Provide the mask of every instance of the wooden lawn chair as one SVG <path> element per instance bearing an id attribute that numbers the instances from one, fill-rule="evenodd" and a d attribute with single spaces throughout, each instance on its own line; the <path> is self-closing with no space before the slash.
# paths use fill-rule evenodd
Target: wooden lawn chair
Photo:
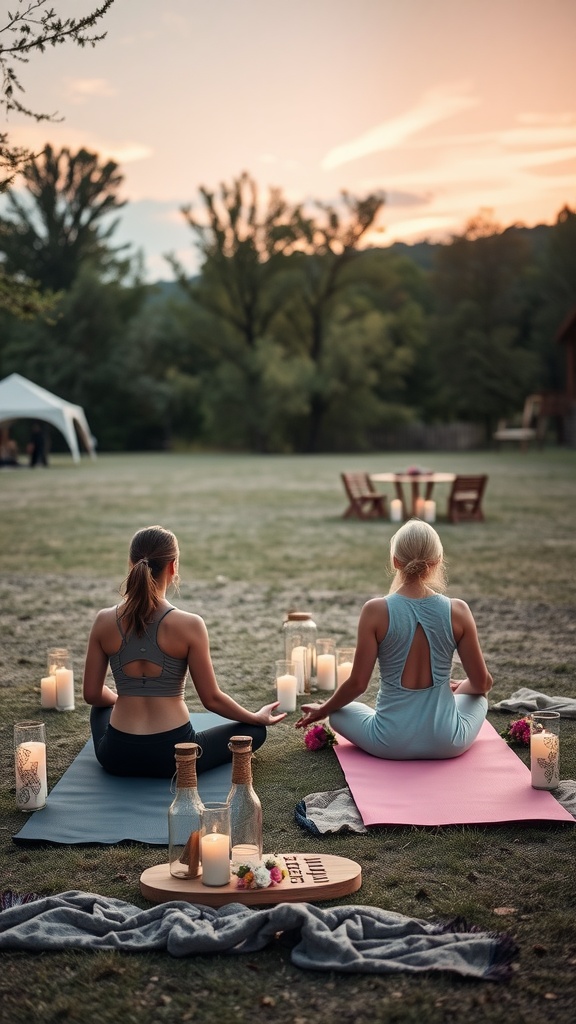
<path id="1" fill-rule="evenodd" d="M 505 420 L 501 420 L 492 438 L 500 444 L 504 442 L 517 443 L 521 450 L 526 450 L 530 442 L 535 441 L 542 443 L 546 423 L 545 418 L 542 414 L 542 396 L 535 394 L 526 398 L 522 415 L 521 425 L 511 425 Z"/>
<path id="2" fill-rule="evenodd" d="M 482 500 L 488 479 L 488 475 L 457 475 L 452 485 L 448 500 L 448 519 L 455 524 L 461 521 L 484 521 L 484 516 L 482 508 Z"/>
<path id="3" fill-rule="evenodd" d="M 343 518 L 355 517 L 360 519 L 387 518 L 387 500 L 385 495 L 377 491 L 372 482 L 368 473 L 362 472 L 341 473 L 341 478 L 350 503 L 343 514 Z"/>

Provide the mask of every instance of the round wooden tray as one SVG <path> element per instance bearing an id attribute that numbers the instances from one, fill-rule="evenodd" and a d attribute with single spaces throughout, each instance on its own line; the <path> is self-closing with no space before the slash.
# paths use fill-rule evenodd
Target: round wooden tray
<path id="1" fill-rule="evenodd" d="M 288 902 L 305 902 L 337 898 L 357 891 L 362 885 L 361 866 L 350 859 L 322 853 L 288 853 L 275 856 L 286 868 L 289 874 L 279 884 L 263 889 L 238 889 L 235 875 L 229 884 L 217 887 L 210 887 L 202 884 L 201 876 L 194 879 L 180 879 L 170 876 L 168 863 L 160 864 L 145 870 L 140 877 L 140 889 L 143 896 L 155 904 L 176 900 L 218 907 L 235 902 L 250 906 Z"/>

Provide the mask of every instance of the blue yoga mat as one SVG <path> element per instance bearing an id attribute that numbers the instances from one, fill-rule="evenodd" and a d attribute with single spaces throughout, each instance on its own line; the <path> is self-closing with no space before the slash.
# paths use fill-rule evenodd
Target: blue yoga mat
<path id="1" fill-rule="evenodd" d="M 168 809 L 173 798 L 170 791 L 171 781 L 167 779 L 125 778 L 108 775 L 96 760 L 91 737 L 49 794 L 45 808 L 29 814 L 23 827 L 13 838 L 15 842 L 33 841 L 66 844 L 112 844 L 128 840 L 154 845 L 168 845 Z M 231 786 L 231 763 L 198 775 L 198 789 L 203 801 L 225 801 Z M 228 721 L 215 714 L 206 712 L 190 715 L 196 732 Z"/>

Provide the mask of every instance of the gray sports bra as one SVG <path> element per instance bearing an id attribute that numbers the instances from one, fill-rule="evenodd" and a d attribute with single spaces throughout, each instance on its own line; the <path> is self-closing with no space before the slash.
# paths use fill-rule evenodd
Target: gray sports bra
<path id="1" fill-rule="evenodd" d="M 175 608 L 171 607 L 157 614 L 147 626 L 144 634 L 140 637 L 135 634 L 128 636 L 123 632 L 117 609 L 117 624 L 122 637 L 122 644 L 119 651 L 110 656 L 110 667 L 115 681 L 118 694 L 122 696 L 143 696 L 184 697 L 188 665 L 187 659 L 174 658 L 162 651 L 157 642 L 157 631 L 161 620 Z M 156 676 L 131 676 L 126 674 L 124 667 L 135 660 L 145 660 L 161 666 L 161 673 Z"/>

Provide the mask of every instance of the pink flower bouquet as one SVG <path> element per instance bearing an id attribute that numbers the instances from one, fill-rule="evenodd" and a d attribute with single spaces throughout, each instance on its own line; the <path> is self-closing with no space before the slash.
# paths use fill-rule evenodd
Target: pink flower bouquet
<path id="1" fill-rule="evenodd" d="M 336 735 L 328 725 L 322 723 L 313 726 L 307 730 L 304 736 L 304 742 L 309 750 L 316 751 L 326 747 L 331 747 L 337 744 Z"/>
<path id="2" fill-rule="evenodd" d="M 509 743 L 524 746 L 530 746 L 530 725 L 531 721 L 530 717 L 525 717 L 520 719 L 510 722 L 505 730 L 501 734 L 504 739 Z"/>

